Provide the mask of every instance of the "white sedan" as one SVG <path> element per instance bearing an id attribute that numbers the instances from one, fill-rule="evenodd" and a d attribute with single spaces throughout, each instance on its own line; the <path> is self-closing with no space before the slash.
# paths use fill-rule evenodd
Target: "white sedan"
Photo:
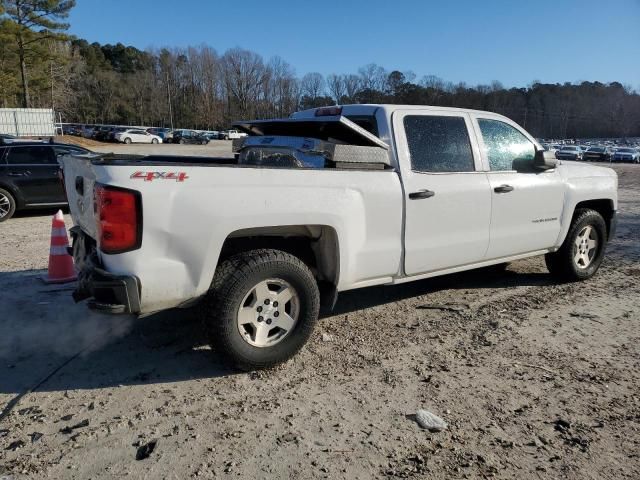
<path id="1" fill-rule="evenodd" d="M 148 143 L 155 144 L 162 143 L 162 138 L 140 129 L 128 129 L 121 132 L 116 133 L 114 137 L 116 141 L 121 142 L 126 144 L 137 143 Z"/>

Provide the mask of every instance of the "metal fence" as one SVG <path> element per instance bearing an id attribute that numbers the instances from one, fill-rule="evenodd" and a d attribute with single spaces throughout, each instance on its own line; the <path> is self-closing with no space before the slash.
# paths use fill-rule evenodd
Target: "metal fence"
<path id="1" fill-rule="evenodd" d="M 51 136 L 55 135 L 55 115 L 53 109 L 40 109 L 32 108 L 28 109 L 18 108 L 13 109 L 9 108 L 0 108 L 0 133 L 8 134 L 18 136 Z"/>

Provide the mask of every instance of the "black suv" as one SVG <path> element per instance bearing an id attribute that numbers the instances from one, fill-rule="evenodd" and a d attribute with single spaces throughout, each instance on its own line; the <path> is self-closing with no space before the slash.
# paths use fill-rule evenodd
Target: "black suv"
<path id="1" fill-rule="evenodd" d="M 182 130 L 180 131 L 174 131 L 172 139 L 172 143 L 185 144 L 196 144 L 205 145 L 209 143 L 209 138 L 202 134 L 191 130 Z"/>
<path id="2" fill-rule="evenodd" d="M 57 155 L 84 153 L 90 153 L 87 149 L 74 145 L 51 143 L 22 141 L 18 142 L 10 142 L 0 140 L 0 222 L 7 220 L 13 215 L 16 210 L 32 208 L 40 208 L 54 206 L 63 206 L 67 204 L 66 198 L 60 178 L 60 169 L 57 159 Z"/>

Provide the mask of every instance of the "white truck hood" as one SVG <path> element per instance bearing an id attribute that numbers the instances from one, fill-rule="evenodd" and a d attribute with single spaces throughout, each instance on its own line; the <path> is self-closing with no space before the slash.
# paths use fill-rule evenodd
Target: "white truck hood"
<path id="1" fill-rule="evenodd" d="M 611 168 L 596 166 L 581 162 L 559 161 L 557 167 L 564 177 L 568 179 L 575 178 L 609 177 L 617 177 L 616 172 Z"/>

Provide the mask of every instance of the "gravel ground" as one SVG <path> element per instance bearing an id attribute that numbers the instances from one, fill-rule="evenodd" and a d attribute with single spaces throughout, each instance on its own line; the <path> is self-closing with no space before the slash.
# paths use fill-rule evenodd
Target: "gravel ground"
<path id="1" fill-rule="evenodd" d="M 640 194 L 640 167 L 619 164 L 621 213 L 618 233 L 596 278 L 577 284 L 555 284 L 538 258 L 512 263 L 504 274 L 487 269 L 391 287 L 377 287 L 341 294 L 336 311 L 324 317 L 308 346 L 295 359 L 274 370 L 246 373 L 229 370 L 202 342 L 200 331 L 190 312 L 169 312 L 139 320 L 93 315 L 69 299 L 70 286 L 45 286 L 36 278 L 46 266 L 51 212 L 30 213 L 0 225 L 0 303 L 5 311 L 0 317 L 0 408 L 15 407 L 0 420 L 0 477 L 105 478 L 125 476 L 159 478 L 472 478 L 553 478 L 586 479 L 640 478 Z M 423 408 L 445 419 L 449 429 L 436 433 L 420 429 L 413 414 Z"/>

